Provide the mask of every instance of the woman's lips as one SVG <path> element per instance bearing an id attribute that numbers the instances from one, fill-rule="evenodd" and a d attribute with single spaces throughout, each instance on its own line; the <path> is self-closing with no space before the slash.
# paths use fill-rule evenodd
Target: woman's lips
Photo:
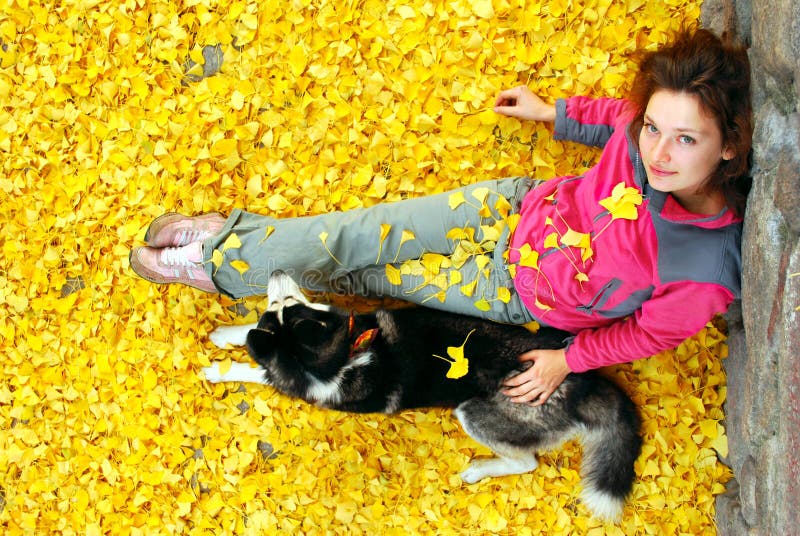
<path id="1" fill-rule="evenodd" d="M 650 172 L 654 175 L 660 177 L 669 177 L 676 174 L 676 172 L 667 171 L 651 165 L 649 167 Z"/>

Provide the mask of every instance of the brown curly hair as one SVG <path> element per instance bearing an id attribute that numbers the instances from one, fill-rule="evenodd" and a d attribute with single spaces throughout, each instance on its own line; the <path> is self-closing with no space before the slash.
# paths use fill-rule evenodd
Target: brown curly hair
<path id="1" fill-rule="evenodd" d="M 724 194 L 728 207 L 739 216 L 743 215 L 751 182 L 753 120 L 750 90 L 750 64 L 745 48 L 734 44 L 724 33 L 721 38 L 706 29 L 687 28 L 679 31 L 669 43 L 654 51 L 641 53 L 638 59 L 639 67 L 629 97 L 634 108 L 635 118 L 631 126 L 633 137 L 636 141 L 644 122 L 644 113 L 652 94 L 661 89 L 695 95 L 699 98 L 703 110 L 715 119 L 722 135 L 723 147 L 732 149 L 734 156 L 729 160 L 723 160 L 704 185 L 704 191 L 719 191 Z"/>

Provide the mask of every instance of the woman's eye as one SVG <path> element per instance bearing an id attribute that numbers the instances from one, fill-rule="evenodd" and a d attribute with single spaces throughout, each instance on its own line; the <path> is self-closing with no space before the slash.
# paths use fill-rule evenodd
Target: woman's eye
<path id="1" fill-rule="evenodd" d="M 646 132 L 650 134 L 654 134 L 659 132 L 656 126 L 650 123 L 645 123 L 644 126 Z"/>
<path id="2" fill-rule="evenodd" d="M 680 143 L 690 145 L 695 143 L 695 139 L 687 135 L 680 135 L 678 139 Z"/>

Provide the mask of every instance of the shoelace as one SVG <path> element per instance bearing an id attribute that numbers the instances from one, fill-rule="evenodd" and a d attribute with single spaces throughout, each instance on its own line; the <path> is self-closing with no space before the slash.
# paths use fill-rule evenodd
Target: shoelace
<path id="1" fill-rule="evenodd" d="M 185 229 L 180 231 L 177 237 L 176 241 L 178 246 L 184 246 L 196 241 L 200 241 L 208 238 L 211 234 L 209 231 L 200 229 Z"/>
<path id="2" fill-rule="evenodd" d="M 196 266 L 197 263 L 189 259 L 187 251 L 185 248 L 163 248 L 160 257 L 162 265 L 173 267 L 183 267 L 190 268 Z"/>

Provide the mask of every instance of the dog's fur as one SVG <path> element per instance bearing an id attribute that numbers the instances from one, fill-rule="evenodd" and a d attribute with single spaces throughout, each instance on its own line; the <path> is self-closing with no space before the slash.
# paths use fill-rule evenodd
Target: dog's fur
<path id="1" fill-rule="evenodd" d="M 240 381 L 268 384 L 284 393 L 322 407 L 353 412 L 394 412 L 415 407 L 455 407 L 455 413 L 467 434 L 496 453 L 499 457 L 473 462 L 461 476 L 469 484 L 491 476 L 526 473 L 537 467 L 536 451 L 554 447 L 575 436 L 581 437 L 584 450 L 582 469 L 584 482 L 583 500 L 596 517 L 618 520 L 634 479 L 634 463 L 640 452 L 639 421 L 634 404 L 617 385 L 596 373 L 570 374 L 545 404 L 538 406 L 511 402 L 501 391 L 504 380 L 524 369 L 517 356 L 530 349 L 563 347 L 567 333 L 545 328 L 534 334 L 522 328 L 421 308 L 381 310 L 371 314 L 351 315 L 330 307 L 309 303 L 295 283 L 283 274 L 272 276 L 268 291 L 270 306 L 257 325 L 219 327 L 210 336 L 217 346 L 246 344 L 249 352 L 260 368 L 238 363 L 222 376 L 216 364 L 205 369 L 206 378 L 213 382 Z M 469 364 L 469 373 L 458 379 L 447 378 L 448 362 L 436 356 L 447 356 L 447 348 L 462 345 Z M 353 350 L 354 339 L 360 334 L 377 328 L 378 332 L 368 348 Z"/>

